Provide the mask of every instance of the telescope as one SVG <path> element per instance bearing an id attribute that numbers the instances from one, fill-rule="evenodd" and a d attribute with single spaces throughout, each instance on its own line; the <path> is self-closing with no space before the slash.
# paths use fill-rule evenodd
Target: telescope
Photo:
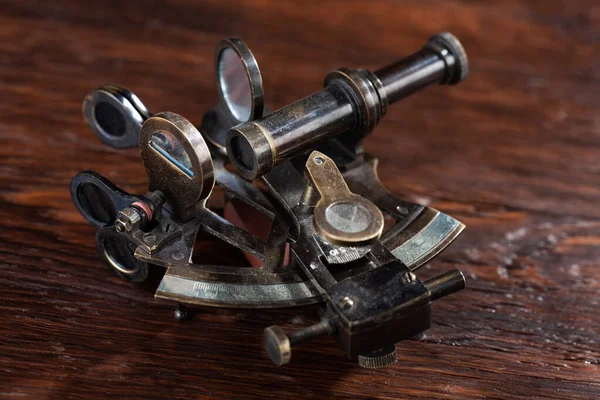
<path id="1" fill-rule="evenodd" d="M 309 150 L 321 141 L 341 135 L 347 136 L 344 140 L 354 143 L 359 141 L 371 132 L 386 113 L 388 106 L 432 84 L 456 84 L 463 80 L 469 72 L 466 54 L 460 42 L 450 33 L 442 33 L 432 37 L 419 52 L 373 72 L 364 69 L 354 70 L 342 68 L 326 75 L 324 89 L 261 118 L 243 123 L 230 130 L 226 137 L 227 153 L 241 176 L 247 179 L 254 179 L 268 172 L 275 166 L 301 152 Z"/>
<path id="2" fill-rule="evenodd" d="M 163 268 L 164 274 L 154 296 L 177 303 L 176 318 L 183 319 L 190 314 L 183 305 L 262 309 L 320 304 L 320 317 L 314 324 L 290 333 L 275 324 L 263 332 L 266 353 L 277 366 L 291 362 L 292 347 L 320 335 L 332 335 L 347 356 L 367 368 L 379 368 L 396 362 L 396 344 L 406 339 L 417 338 L 432 325 L 432 302 L 465 288 L 465 277 L 456 269 L 423 281 L 415 272 L 446 248 L 465 228 L 461 222 L 433 208 L 408 202 L 391 194 L 377 176 L 377 159 L 363 150 L 362 143 L 388 111 L 389 106 L 433 84 L 456 85 L 468 75 L 468 58 L 458 39 L 446 32 L 432 36 L 419 51 L 376 71 L 341 68 L 326 75 L 323 89 L 271 113 L 266 106 L 261 74 L 255 57 L 243 41 L 235 37 L 219 42 L 214 53 L 218 98 L 216 105 L 204 113 L 199 128 L 173 111 L 152 114 L 135 93 L 119 85 L 106 85 L 90 92 L 83 101 L 83 116 L 100 141 L 116 149 L 138 147 L 148 178 L 148 191 L 143 194 L 130 194 L 93 171 L 82 171 L 73 178 L 70 189 L 73 202 L 85 219 L 97 228 L 96 245 L 100 258 L 120 277 L 135 284 L 147 280 L 151 268 Z M 206 238 L 239 251 L 238 265 L 209 261 L 209 254 L 195 251 Z"/>

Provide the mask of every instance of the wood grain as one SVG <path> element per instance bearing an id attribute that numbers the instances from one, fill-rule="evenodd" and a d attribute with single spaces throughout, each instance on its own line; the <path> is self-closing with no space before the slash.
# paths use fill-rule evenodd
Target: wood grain
<path id="1" fill-rule="evenodd" d="M 600 5 L 595 1 L 484 1 L 453 0 L 269 2 L 102 1 L 97 2 L 13 0 L 0 3 L 0 397 L 25 399 L 108 398 L 235 398 L 600 399 L 600 70 Z M 399 344 L 400 361 L 391 368 L 374 371 L 362 369 L 347 359 L 327 337 L 299 347 L 289 367 L 273 367 L 262 351 L 262 328 L 278 321 L 289 328 L 310 322 L 302 310 L 251 311 L 200 309 L 193 321 L 178 324 L 172 319 L 173 305 L 153 299 L 154 281 L 138 287 L 121 281 L 100 264 L 93 245 L 93 229 L 82 220 L 69 200 L 68 183 L 75 172 L 93 168 L 130 192 L 145 192 L 146 178 L 135 150 L 115 151 L 101 144 L 83 123 L 80 104 L 87 91 L 105 83 L 119 83 L 135 91 L 154 113 L 170 109 L 199 124 L 203 112 L 217 102 L 212 55 L 217 40 L 237 34 L 250 45 L 261 65 L 268 104 L 274 109 L 320 88 L 325 73 L 340 66 L 375 68 L 418 49 L 430 34 L 444 30 L 452 31 L 463 41 L 471 60 L 472 73 L 463 85 L 430 89 L 392 107 L 365 147 L 380 158 L 382 180 L 393 192 L 407 199 L 434 206 L 462 220 L 469 227 L 456 243 L 421 272 L 426 277 L 457 267 L 467 273 L 469 289 L 435 304 L 434 325 L 423 340 Z"/>

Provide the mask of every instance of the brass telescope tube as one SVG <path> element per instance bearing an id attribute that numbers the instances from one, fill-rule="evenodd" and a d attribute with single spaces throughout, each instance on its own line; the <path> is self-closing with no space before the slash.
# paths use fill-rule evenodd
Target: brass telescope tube
<path id="1" fill-rule="evenodd" d="M 371 132 L 385 113 L 388 105 L 396 102 L 432 84 L 456 84 L 464 79 L 468 73 L 468 62 L 466 53 L 457 38 L 446 32 L 432 36 L 420 51 L 376 71 L 340 69 L 325 76 L 325 88 L 259 119 L 241 124 L 231 129 L 225 138 L 228 156 L 243 178 L 254 179 L 266 173 L 279 163 L 313 147 L 319 141 L 351 131 L 363 136 Z"/>

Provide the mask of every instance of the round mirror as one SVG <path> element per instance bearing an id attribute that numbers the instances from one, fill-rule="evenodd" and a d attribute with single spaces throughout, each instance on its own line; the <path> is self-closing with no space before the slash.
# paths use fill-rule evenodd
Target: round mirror
<path id="1" fill-rule="evenodd" d="M 263 96 L 262 79 L 255 59 L 251 52 L 241 40 L 233 38 L 219 43 L 216 53 L 216 69 L 219 91 L 224 102 L 232 117 L 239 122 L 244 122 L 261 117 L 263 112 Z"/>
<path id="2" fill-rule="evenodd" d="M 230 48 L 226 48 L 221 53 L 218 66 L 219 82 L 224 99 L 234 117 L 241 121 L 248 121 L 251 115 L 252 99 L 252 94 L 249 79 L 244 64 L 235 51 Z"/>

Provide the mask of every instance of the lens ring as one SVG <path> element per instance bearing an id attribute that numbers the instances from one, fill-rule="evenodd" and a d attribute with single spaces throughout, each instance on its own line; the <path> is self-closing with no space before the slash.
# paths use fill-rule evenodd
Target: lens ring
<path id="1" fill-rule="evenodd" d="M 230 142 L 231 156 L 235 159 L 235 163 L 247 171 L 253 171 L 255 167 L 256 163 L 256 158 L 253 150 L 247 140 L 240 135 L 232 137 Z"/>
<path id="2" fill-rule="evenodd" d="M 149 267 L 148 263 L 140 260 L 135 257 L 133 248 L 127 239 L 117 233 L 113 225 L 101 229 L 97 232 L 96 239 L 96 246 L 98 253 L 107 266 L 122 279 L 134 283 L 140 283 L 146 281 L 149 275 Z"/>
<path id="3" fill-rule="evenodd" d="M 84 99 L 82 107 L 85 120 L 97 137 L 104 143 L 114 148 L 124 148 L 137 147 L 139 144 L 139 135 L 142 124 L 147 117 L 138 110 L 125 95 L 127 91 L 111 85 L 107 85 L 90 92 Z"/>
<path id="4" fill-rule="evenodd" d="M 232 118 L 241 123 L 262 117 L 264 109 L 264 94 L 261 74 L 253 54 L 243 41 L 237 38 L 229 38 L 218 43 L 215 54 L 215 67 L 217 83 L 222 103 L 224 103 Z"/>

